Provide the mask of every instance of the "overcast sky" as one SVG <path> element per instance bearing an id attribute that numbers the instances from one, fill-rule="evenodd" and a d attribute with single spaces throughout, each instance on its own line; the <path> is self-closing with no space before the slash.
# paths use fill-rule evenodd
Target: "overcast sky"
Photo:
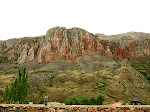
<path id="1" fill-rule="evenodd" d="M 103 33 L 109 35 L 128 32 L 133 31 L 150 33 L 150 0 L 0 0 L 0 40 L 5 40 L 11 38 L 18 38 L 28 36 L 34 36 L 45 35 L 47 30 L 53 27 L 59 26 L 68 28 L 77 27 L 82 28 L 94 34 L 97 33 Z"/>

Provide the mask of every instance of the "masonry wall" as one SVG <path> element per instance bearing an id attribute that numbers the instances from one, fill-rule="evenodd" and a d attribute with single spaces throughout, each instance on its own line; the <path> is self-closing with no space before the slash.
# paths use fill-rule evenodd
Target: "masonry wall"
<path id="1" fill-rule="evenodd" d="M 0 104 L 0 112 L 150 112 L 150 105 L 128 105 L 116 106 L 100 105 L 71 105 L 54 106 L 34 105 L 36 104 L 30 105 L 13 104 Z"/>

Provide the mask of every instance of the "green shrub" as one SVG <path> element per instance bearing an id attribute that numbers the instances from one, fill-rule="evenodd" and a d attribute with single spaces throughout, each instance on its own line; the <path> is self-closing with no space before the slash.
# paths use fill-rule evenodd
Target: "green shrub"
<path id="1" fill-rule="evenodd" d="M 105 85 L 103 83 L 99 83 L 98 86 L 100 88 L 104 87 Z"/>
<path id="2" fill-rule="evenodd" d="M 115 96 L 110 95 L 112 94 L 107 93 L 107 95 L 111 98 L 115 98 Z"/>
<path id="3" fill-rule="evenodd" d="M 102 105 L 104 100 L 105 100 L 105 97 L 103 95 L 99 94 L 97 98 L 97 105 Z"/>
<path id="4" fill-rule="evenodd" d="M 74 89 L 74 87 L 72 86 L 68 87 L 71 89 Z"/>
<path id="5" fill-rule="evenodd" d="M 90 98 L 90 105 L 102 105 L 104 100 L 105 100 L 104 96 L 103 96 L 99 94 L 97 98 L 93 97 Z"/>
<path id="6" fill-rule="evenodd" d="M 99 95 L 97 96 L 99 97 L 93 97 L 89 98 L 85 96 L 79 95 L 74 94 L 74 95 L 65 100 L 65 104 L 68 105 L 102 105 L 105 98 L 103 97 L 105 96 Z"/>
<path id="7" fill-rule="evenodd" d="M 87 97 L 80 95 L 78 95 L 74 94 L 74 95 L 67 99 L 66 98 L 65 104 L 68 105 L 88 105 L 89 103 L 89 99 Z"/>
<path id="8" fill-rule="evenodd" d="M 105 90 L 106 86 L 107 86 L 107 82 L 105 81 L 100 81 L 102 82 L 98 83 L 98 88 L 99 86 L 100 90 L 103 90 L 101 91 Z"/>
<path id="9" fill-rule="evenodd" d="M 93 105 L 97 105 L 97 98 L 93 97 L 91 97 L 90 100 L 90 104 Z"/>

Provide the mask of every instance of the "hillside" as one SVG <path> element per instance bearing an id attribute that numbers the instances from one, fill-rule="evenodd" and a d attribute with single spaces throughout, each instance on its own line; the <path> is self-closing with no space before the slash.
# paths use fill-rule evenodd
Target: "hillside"
<path id="1" fill-rule="evenodd" d="M 31 87 L 29 97 L 30 95 L 30 101 L 32 101 L 35 103 L 40 103 L 44 102 L 43 98 L 45 97 L 43 96 L 49 96 L 49 101 L 51 101 L 64 102 L 66 98 L 73 95 L 74 94 L 79 94 L 84 95 L 89 97 L 94 96 L 98 96 L 96 95 L 101 94 L 105 96 L 105 99 L 104 104 L 110 104 L 116 102 L 122 102 L 125 104 L 130 104 L 130 102 L 133 98 L 137 97 L 141 99 L 144 105 L 145 104 L 150 104 L 150 96 L 150 83 L 146 80 L 145 76 L 140 73 L 134 69 L 128 64 L 124 62 L 116 62 L 112 60 L 102 61 L 101 60 L 94 62 L 93 60 L 93 64 L 90 64 L 94 66 L 93 70 L 91 65 L 88 69 L 83 64 L 83 62 L 78 63 L 74 62 L 71 62 L 67 63 L 65 67 L 64 66 L 63 60 L 58 60 L 62 63 L 61 64 L 57 62 L 53 62 L 53 65 L 57 66 L 57 68 L 53 67 L 50 63 L 46 65 L 44 65 L 38 69 L 32 70 L 28 70 L 30 78 L 29 79 Z M 1 81 L 0 87 L 1 95 L 2 97 L 2 95 L 7 84 L 11 85 L 11 83 L 17 75 L 18 73 L 18 69 L 14 67 L 6 70 L 1 70 L 0 83 Z M 90 67 L 91 69 L 92 70 L 88 71 L 87 71 Z M 96 70 L 96 65 L 99 65 Z M 1 102 L 3 102 L 1 97 Z M 60 69 L 63 68 L 63 71 Z M 111 64 L 112 62 L 112 65 L 108 65 Z M 91 62 L 86 62 L 89 63 Z"/>
<path id="2" fill-rule="evenodd" d="M 64 102 L 66 98 L 75 94 L 81 94 L 89 97 L 94 96 L 101 94 L 105 96 L 104 104 L 110 104 L 116 102 L 122 102 L 125 104 L 130 104 L 131 99 L 136 97 L 140 98 L 144 104 L 150 104 L 150 55 L 150 34 L 138 32 L 129 32 L 127 33 L 109 36 L 102 34 L 95 34 L 90 33 L 83 29 L 79 28 L 75 28 L 67 29 L 64 27 L 56 27 L 47 31 L 46 35 L 41 36 L 37 37 L 26 37 L 18 39 L 12 39 L 5 41 L 0 41 L 0 102 L 3 102 L 2 96 L 3 96 L 6 85 L 10 85 L 13 80 L 17 77 L 19 68 L 26 66 L 29 73 L 30 86 L 31 84 L 29 96 L 31 101 L 35 103 L 43 103 L 44 96 L 49 96 L 49 101 Z"/>

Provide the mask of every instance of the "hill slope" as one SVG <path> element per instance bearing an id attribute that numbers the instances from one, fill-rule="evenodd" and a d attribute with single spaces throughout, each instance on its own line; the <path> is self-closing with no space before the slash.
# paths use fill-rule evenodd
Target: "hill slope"
<path id="1" fill-rule="evenodd" d="M 99 63 L 97 62 L 93 62 L 93 64 L 100 64 L 102 65 L 99 69 L 96 70 L 94 69 L 88 72 L 89 71 L 84 71 L 84 67 L 82 70 L 82 63 L 70 62 L 68 67 L 63 71 L 60 70 L 62 69 L 52 69 L 51 65 L 47 65 L 35 70 L 29 70 L 29 79 L 31 87 L 29 97 L 30 95 L 30 101 L 32 101 L 35 103 L 40 103 L 44 102 L 44 96 L 49 96 L 49 101 L 52 102 L 52 101 L 63 102 L 70 96 L 74 94 L 79 94 L 84 95 L 89 97 L 94 96 L 98 96 L 96 95 L 101 94 L 105 96 L 105 99 L 104 104 L 110 104 L 116 102 L 122 102 L 125 104 L 130 104 L 130 102 L 133 98 L 137 97 L 141 99 L 141 101 L 145 104 L 150 104 L 150 96 L 150 85 L 148 81 L 143 75 L 134 69 L 129 65 L 123 62 L 119 62 L 120 64 L 118 67 L 116 62 L 113 63 L 117 65 L 112 70 L 112 66 L 103 65 L 101 60 Z M 1 97 L 7 84 L 11 85 L 11 83 L 17 75 L 18 70 L 16 69 L 12 69 L 8 70 L 1 70 L 0 82 L 2 83 L 0 85 Z M 112 60 L 109 60 L 108 63 L 112 63 Z M 2 97 L 0 98 L 1 102 L 2 102 Z M 56 62 L 55 65 L 57 65 Z"/>

